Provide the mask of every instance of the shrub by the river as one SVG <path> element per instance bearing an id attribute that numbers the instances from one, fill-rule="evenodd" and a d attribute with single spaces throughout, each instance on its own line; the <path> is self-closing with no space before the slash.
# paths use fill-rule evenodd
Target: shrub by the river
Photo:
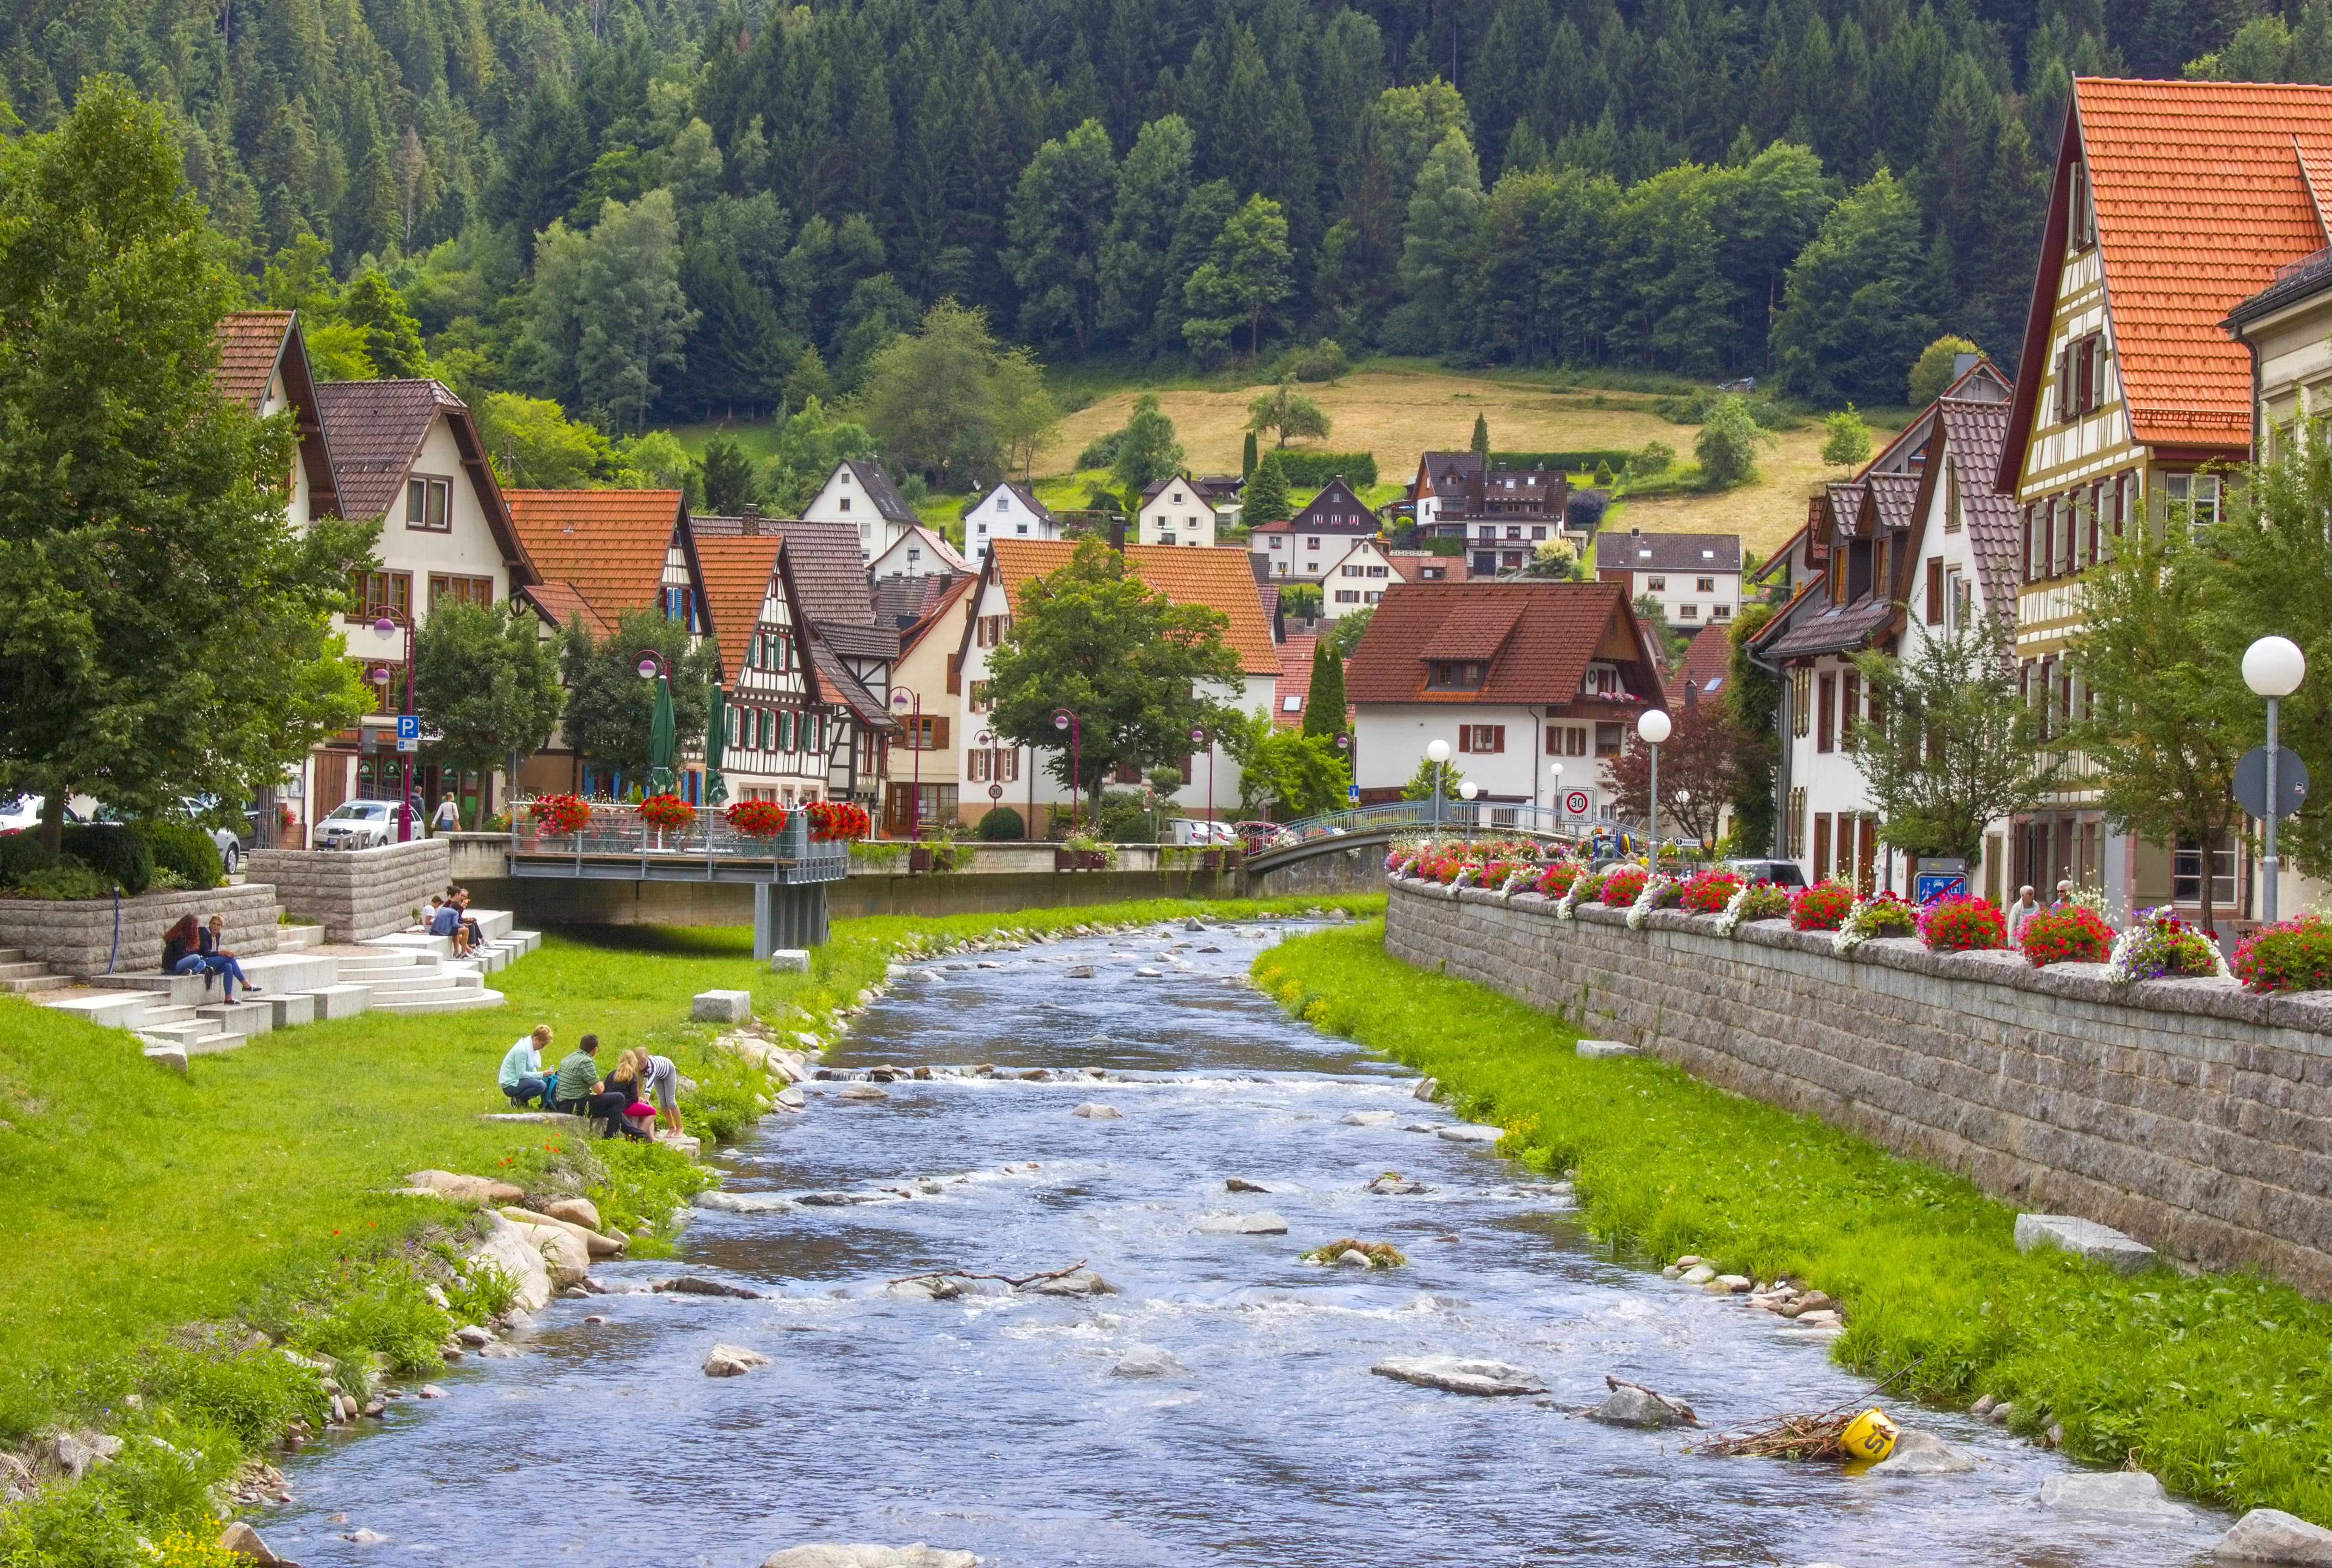
<path id="1" fill-rule="evenodd" d="M 1459 1114 L 1509 1129 L 1502 1147 L 1548 1175 L 1572 1172 L 1579 1223 L 1610 1255 L 1647 1264 L 1696 1252 L 1724 1272 L 1800 1280 L 1842 1303 L 1848 1325 L 1831 1353 L 1863 1374 L 1882 1375 L 1917 1362 L 1897 1393 L 1956 1406 L 1986 1392 L 2014 1403 L 2013 1430 L 2032 1434 L 2061 1422 L 2068 1452 L 2094 1465 L 2146 1467 L 2175 1489 L 2236 1510 L 2271 1506 L 2332 1525 L 2332 1373 L 2322 1349 L 2332 1338 L 2332 1306 L 2253 1275 L 2184 1274 L 2164 1266 L 2130 1277 L 2054 1250 L 2019 1253 L 2012 1236 L 2015 1211 L 1959 1178 L 1890 1154 L 1821 1122 L 1723 1092 L 1656 1059 L 1581 1059 L 1571 1024 L 1464 980 L 1407 965 L 1387 955 L 1374 924 L 1288 940 L 1256 959 L 1255 980 L 1285 1006 L 1300 1001 L 1322 1027 L 1436 1077 Z"/>

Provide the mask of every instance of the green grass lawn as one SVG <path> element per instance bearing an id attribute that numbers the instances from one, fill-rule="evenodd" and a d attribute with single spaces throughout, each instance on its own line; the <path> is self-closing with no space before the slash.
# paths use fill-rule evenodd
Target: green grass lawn
<path id="1" fill-rule="evenodd" d="M 2061 1422 L 2069 1452 L 2109 1468 L 2134 1461 L 2184 1493 L 2240 1509 L 2266 1505 L 2332 1526 L 2332 1308 L 2283 1285 L 2242 1275 L 2183 1274 L 2165 1266 L 2130 1278 L 2056 1252 L 2019 1254 L 2012 1243 L 2013 1211 L 1957 1177 L 1897 1157 L 1821 1123 L 1719 1091 L 1654 1059 L 1580 1059 L 1572 1027 L 1483 987 L 1413 968 L 1384 953 L 1381 925 L 1294 939 L 1257 957 L 1256 980 L 1297 1015 L 1436 1076 L 1468 1114 L 1507 1127 L 1504 1148 L 1547 1171 L 1572 1171 L 1582 1219 L 1615 1257 L 1652 1264 L 1692 1251 L 1763 1280 L 1783 1274 L 1830 1293 L 1849 1313 L 1838 1356 L 1859 1371 L 1878 1374 L 1926 1358 L 1904 1386 L 1932 1401 L 1958 1405 L 1986 1392 L 2015 1401 L 2014 1429 L 2032 1433 Z"/>

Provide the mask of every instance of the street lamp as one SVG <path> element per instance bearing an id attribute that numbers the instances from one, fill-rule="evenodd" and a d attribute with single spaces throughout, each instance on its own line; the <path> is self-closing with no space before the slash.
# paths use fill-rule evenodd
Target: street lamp
<path id="1" fill-rule="evenodd" d="M 1437 846 L 1442 818 L 1444 781 L 1443 768 L 1452 753 L 1448 741 L 1437 739 L 1429 743 L 1425 753 L 1430 764 L 1433 781 L 1433 832 Z"/>
<path id="2" fill-rule="evenodd" d="M 373 622 L 374 633 L 384 638 L 395 636 L 401 628 L 404 635 L 404 663 L 407 681 L 403 712 L 410 716 L 415 711 L 414 663 L 414 629 L 409 613 L 397 618 L 385 612 Z M 400 787 L 398 842 L 411 841 L 412 752 L 406 751 L 399 735 Z M 380 681 L 386 700 L 388 680 L 383 677 Z"/>
<path id="3" fill-rule="evenodd" d="M 1638 723 L 1638 733 L 1649 749 L 1649 806 L 1648 833 L 1650 847 L 1650 864 L 1655 870 L 1658 863 L 1658 746 L 1668 739 L 1672 731 L 1671 721 L 1665 712 L 1654 708 L 1640 714 Z"/>
<path id="4" fill-rule="evenodd" d="M 913 843 L 920 835 L 920 758 L 924 738 L 921 722 L 921 695 L 908 688 L 894 684 L 892 689 L 891 701 L 893 708 L 910 713 L 908 747 L 913 759 L 908 827 L 909 840 Z"/>
<path id="5" fill-rule="evenodd" d="M 2280 804 L 2278 794 L 2278 767 L 2279 701 L 2297 690 L 2307 672 L 2304 652 L 2289 639 L 2275 635 L 2258 639 L 2248 647 L 2241 663 L 2242 675 L 2249 689 L 2267 701 L 2267 731 L 2265 760 L 2263 884 L 2261 911 L 2264 923 L 2273 924 L 2278 918 L 2277 897 L 2279 864 L 2277 849 L 2277 823 Z"/>
<path id="6" fill-rule="evenodd" d="M 1072 798 L 1072 836 L 1076 832 L 1081 789 L 1081 768 L 1080 764 L 1081 724 L 1076 715 L 1067 708 L 1062 707 L 1053 711 L 1050 716 L 1056 730 L 1066 730 L 1070 734 L 1072 748 L 1072 771 L 1070 784 Z"/>
<path id="7" fill-rule="evenodd" d="M 1692 797 L 1688 789 L 1678 789 L 1677 796 L 1678 816 L 1682 818 L 1686 814 L 1683 808 L 1689 806 Z M 1688 822 L 1685 822 L 1680 826 L 1687 830 L 1690 826 Z"/>
<path id="8" fill-rule="evenodd" d="M 1207 820 L 1211 825 L 1213 821 L 1214 761 L 1213 732 L 1206 726 L 1194 726 L 1190 731 L 1190 739 L 1194 746 L 1202 746 L 1207 752 L 1208 767 Z"/>

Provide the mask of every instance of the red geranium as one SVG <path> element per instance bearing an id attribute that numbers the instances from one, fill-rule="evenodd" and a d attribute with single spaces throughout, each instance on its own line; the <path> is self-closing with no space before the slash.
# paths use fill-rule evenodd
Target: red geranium
<path id="1" fill-rule="evenodd" d="M 530 810 L 539 834 L 561 835 L 579 832 L 591 817 L 591 808 L 588 802 L 574 793 L 543 796 L 532 802 Z"/>
<path id="2" fill-rule="evenodd" d="M 773 838 L 784 830 L 789 815 L 778 801 L 750 800 L 732 804 L 726 808 L 724 816 L 731 829 L 745 837 L 762 839 Z"/>
<path id="3" fill-rule="evenodd" d="M 864 808 L 849 801 L 812 801 L 802 808 L 810 819 L 813 838 L 823 841 L 848 841 L 865 837 L 871 832 L 871 818 Z"/>
<path id="4" fill-rule="evenodd" d="M 2253 991 L 2308 991 L 2332 989 L 2332 923 L 2317 914 L 2306 914 L 2259 929 L 2238 942 L 2232 965 L 2233 975 Z"/>
<path id="5" fill-rule="evenodd" d="M 1690 913 L 1722 913 L 1744 881 L 1739 874 L 1720 869 L 1709 869 L 1696 873 L 1684 883 L 1680 906 Z"/>
<path id="6" fill-rule="evenodd" d="M 1794 894 L 1790 904 L 1792 929 L 1802 931 L 1835 931 L 1841 925 L 1854 905 L 1855 894 L 1851 887 L 1833 880 L 1825 880 Z"/>
<path id="7" fill-rule="evenodd" d="M 1934 899 L 1921 909 L 1918 918 L 1919 934 L 1931 951 L 1946 952 L 2004 949 L 2006 944 L 2004 916 L 1997 907 L 1981 897 L 1964 895 Z"/>
<path id="8" fill-rule="evenodd" d="M 1606 875 L 1601 889 L 1601 901 L 1608 906 L 1623 907 L 1633 905 L 1649 876 L 1645 867 L 1624 865 L 1613 869 Z"/>
<path id="9" fill-rule="evenodd" d="M 1582 868 L 1577 862 L 1559 861 L 1550 865 L 1540 874 L 1535 884 L 1535 891 L 1550 898 L 1560 898 L 1567 892 L 1582 873 Z"/>
<path id="10" fill-rule="evenodd" d="M 643 821 L 659 829 L 682 830 L 690 826 L 697 817 L 695 808 L 678 795 L 667 792 L 649 797 L 640 803 L 639 814 Z"/>
<path id="11" fill-rule="evenodd" d="M 2084 906 L 2074 906 L 2040 910 L 2027 919 L 2020 933 L 2020 948 L 2035 968 L 2067 961 L 2103 962 L 2108 958 L 2116 933 L 2098 914 Z"/>

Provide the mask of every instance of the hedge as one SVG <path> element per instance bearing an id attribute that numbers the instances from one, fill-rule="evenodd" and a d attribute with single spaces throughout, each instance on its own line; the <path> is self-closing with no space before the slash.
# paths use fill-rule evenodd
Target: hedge
<path id="1" fill-rule="evenodd" d="M 1351 486 L 1376 485 L 1380 479 L 1373 452 L 1337 453 L 1276 449 L 1266 454 L 1266 461 L 1276 461 L 1290 486 L 1317 489 L 1341 476 Z"/>
<path id="2" fill-rule="evenodd" d="M 1562 470 L 1566 473 L 1591 471 L 1607 463 L 1615 472 L 1623 467 L 1637 454 L 1634 451 L 1626 449 L 1593 449 L 1559 452 L 1491 452 L 1488 456 L 1492 466 L 1516 471 L 1526 471 L 1534 469 Z"/>

